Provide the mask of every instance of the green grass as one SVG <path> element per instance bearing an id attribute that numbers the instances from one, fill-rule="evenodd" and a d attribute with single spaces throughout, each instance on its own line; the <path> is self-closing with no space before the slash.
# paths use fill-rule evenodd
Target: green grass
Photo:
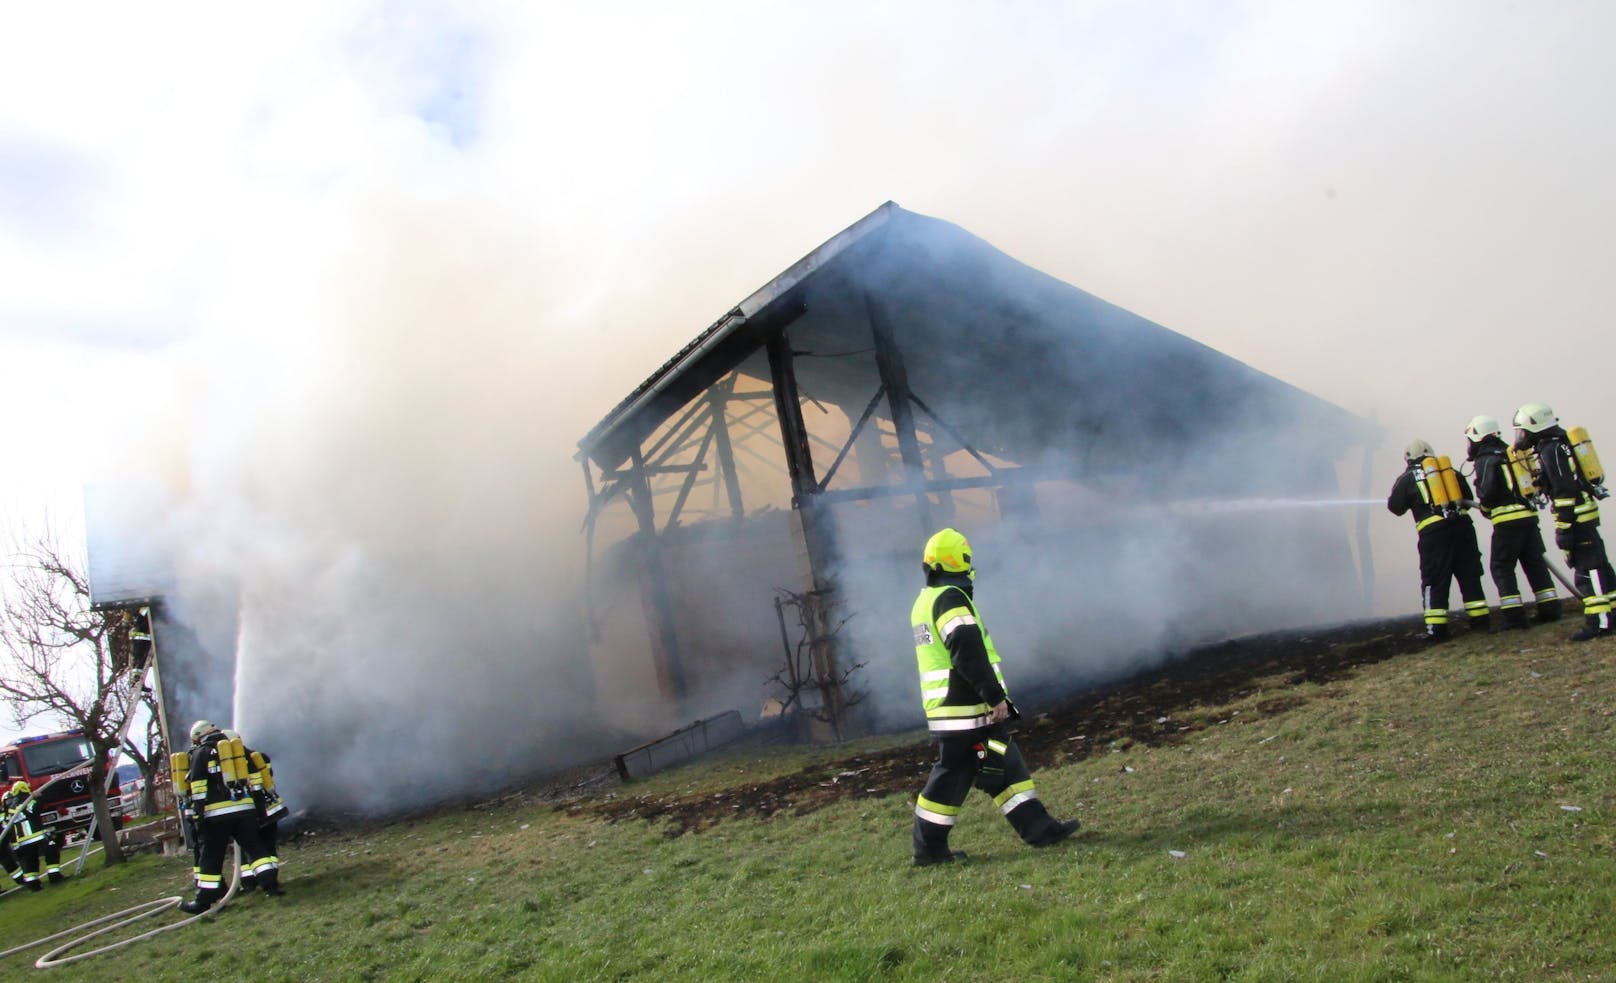
<path id="1" fill-rule="evenodd" d="M 1046 851 L 1023 848 L 980 794 L 969 802 L 952 842 L 972 854 L 968 864 L 915 870 L 908 866 L 909 796 L 847 802 L 808 815 L 732 821 L 670 840 L 659 825 L 602 822 L 535 804 L 463 810 L 309 839 L 284 849 L 286 898 L 247 897 L 208 922 L 51 972 L 56 980 L 441 980 L 775 980 L 1287 980 L 1612 979 L 1616 962 L 1612 723 L 1616 708 L 1616 644 L 1567 645 L 1558 627 L 1472 639 L 1377 663 L 1321 686 L 1260 679 L 1241 700 L 1196 711 L 1215 723 L 1178 746 L 1134 746 L 1037 774 L 1041 792 L 1057 813 L 1079 815 L 1087 826 L 1073 842 Z M 188 862 L 144 856 L 115 871 L 93 859 L 78 882 L 0 901 L 6 939 L 31 939 L 148 898 L 187 892 Z M 634 792 L 718 791 L 841 755 L 847 749 L 754 749 L 638 782 Z M 32 977 L 33 952 L 0 961 L 0 979 Z M 1277 696 L 1298 697 L 1291 710 L 1265 717 L 1254 707 Z"/>

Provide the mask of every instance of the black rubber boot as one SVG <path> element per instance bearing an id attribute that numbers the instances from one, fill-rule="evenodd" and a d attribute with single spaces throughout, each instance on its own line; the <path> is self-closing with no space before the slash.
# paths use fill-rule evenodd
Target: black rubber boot
<path id="1" fill-rule="evenodd" d="M 28 890 L 35 892 L 42 891 L 44 887 L 43 883 L 36 879 L 25 882 Z"/>
<path id="2" fill-rule="evenodd" d="M 1523 605 L 1500 610 L 1500 623 L 1499 630 L 1524 630 L 1530 627 Z"/>
<path id="3" fill-rule="evenodd" d="M 1033 799 L 1023 803 L 1007 814 L 1006 818 L 1026 844 L 1036 847 L 1047 846 L 1065 840 L 1082 825 L 1078 820 L 1061 821 L 1054 818 L 1039 799 Z"/>
<path id="4" fill-rule="evenodd" d="M 195 915 L 209 910 L 213 905 L 226 891 L 222 888 L 217 889 L 199 890 L 192 901 L 182 902 L 178 908 L 185 913 Z"/>
<path id="5" fill-rule="evenodd" d="M 947 840 L 952 828 L 951 826 L 931 822 L 916 816 L 912 837 L 913 845 L 913 866 L 927 866 L 940 863 L 948 863 L 965 857 L 964 853 L 950 850 Z"/>
<path id="6" fill-rule="evenodd" d="M 1056 820 L 1053 823 L 1039 839 L 1031 842 L 1033 847 L 1046 847 L 1063 841 L 1081 828 L 1081 822 L 1076 819 L 1062 821 Z"/>
<path id="7" fill-rule="evenodd" d="M 1585 617 L 1585 626 L 1569 638 L 1571 642 L 1584 642 L 1596 638 L 1609 636 L 1613 634 L 1613 629 L 1609 627 L 1601 627 L 1599 616 L 1590 615 Z"/>
<path id="8" fill-rule="evenodd" d="M 1425 638 L 1428 642 L 1435 643 L 1445 642 L 1451 638 L 1451 631 L 1449 625 L 1445 624 L 1426 624 Z"/>
<path id="9" fill-rule="evenodd" d="M 48 881 L 53 884 L 64 882 L 65 878 L 59 871 L 52 871 L 48 873 Z"/>
<path id="10" fill-rule="evenodd" d="M 1490 612 L 1468 618 L 1470 631 L 1475 631 L 1491 633 L 1492 622 Z"/>
<path id="11" fill-rule="evenodd" d="M 258 875 L 259 886 L 266 895 L 273 896 L 282 896 L 286 892 L 278 885 L 278 870 L 270 870 Z"/>
<path id="12" fill-rule="evenodd" d="M 1558 598 L 1539 602 L 1536 604 L 1535 619 L 1539 624 L 1557 621 L 1562 617 L 1562 602 Z"/>

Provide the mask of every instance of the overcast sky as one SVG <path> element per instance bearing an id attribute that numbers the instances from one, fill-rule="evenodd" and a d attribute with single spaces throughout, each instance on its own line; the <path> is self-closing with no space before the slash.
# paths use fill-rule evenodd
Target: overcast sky
<path id="1" fill-rule="evenodd" d="M 1386 425 L 1387 441 L 1372 493 L 1385 494 L 1409 436 L 1461 458 L 1466 420 L 1542 399 L 1616 450 L 1613 236 L 1616 225 L 1615 5 L 1600 2 L 1084 3 L 745 3 L 321 3 L 252 8 L 215 4 L 9 4 L 0 13 L 0 509 L 11 526 L 52 514 L 71 532 L 85 482 L 147 473 L 212 503 L 264 502 L 286 481 L 337 501 L 319 523 L 383 523 L 368 507 L 344 508 L 340 462 L 444 493 L 386 517 L 398 527 L 473 539 L 536 493 L 575 531 L 583 506 L 574 443 L 629 390 L 727 308 L 883 200 L 955 222 L 1023 261 Z M 462 493 L 465 475 L 496 475 L 506 491 Z M 296 523 L 296 502 L 264 512 Z M 434 448 L 407 462 L 391 449 Z"/>

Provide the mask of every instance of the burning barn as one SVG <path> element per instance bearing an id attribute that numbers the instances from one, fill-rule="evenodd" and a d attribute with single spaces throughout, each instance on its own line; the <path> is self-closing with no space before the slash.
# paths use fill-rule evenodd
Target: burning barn
<path id="1" fill-rule="evenodd" d="M 588 495 L 589 624 L 598 692 L 659 692 L 688 717 L 733 705 L 753 709 L 800 639 L 778 600 L 808 600 L 812 665 L 801 697 L 835 706 L 861 692 L 872 723 L 913 719 L 913 661 L 904 618 L 919 583 L 919 547 L 935 528 L 955 524 L 973 539 L 993 630 L 1021 685 L 1070 689 L 1184 646 L 1253 631 L 1345 620 L 1366 611 L 1371 572 L 1363 512 L 1305 506 L 1340 501 L 1343 481 L 1358 485 L 1377 432 L 1368 422 L 1258 370 L 1022 264 L 958 227 L 887 203 L 836 235 L 719 318 L 626 397 L 578 443 Z"/>
<path id="2" fill-rule="evenodd" d="M 547 538 L 417 542 L 413 523 L 327 535 L 328 525 L 300 526 L 307 488 L 292 488 L 281 515 L 232 498 L 185 501 L 168 487 L 91 488 L 85 497 L 92 601 L 98 608 L 150 608 L 164 722 L 180 729 L 198 717 L 231 722 L 278 756 L 291 800 L 313 807 L 377 813 L 583 761 L 704 718 L 702 738 L 763 713 L 770 698 L 822 712 L 852 709 L 858 726 L 913 727 L 918 721 L 909 615 L 924 539 L 943 524 L 961 527 L 975 544 L 979 597 L 1023 707 L 1198 643 L 1271 628 L 1341 622 L 1367 610 L 1367 512 L 1339 508 L 1344 481 L 1357 491 L 1375 428 L 1329 403 L 1017 262 L 958 227 L 887 204 L 845 229 L 714 322 L 617 405 L 579 441 L 588 565 L 581 573 L 543 548 Z"/>

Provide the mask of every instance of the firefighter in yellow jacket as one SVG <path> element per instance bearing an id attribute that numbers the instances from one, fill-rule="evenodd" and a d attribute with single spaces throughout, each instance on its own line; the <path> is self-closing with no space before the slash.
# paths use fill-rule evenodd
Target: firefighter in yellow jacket
<path id="1" fill-rule="evenodd" d="M 926 584 L 913 605 L 911 619 L 928 730 L 938 747 L 938 758 L 916 803 L 913 833 L 913 864 L 922 866 L 962 859 L 964 854 L 950 849 L 947 840 L 973 784 L 989 795 L 1024 842 L 1039 848 L 1063 841 L 1081 826 L 1078 820 L 1060 821 L 1051 816 L 1040 799 L 1031 775 L 1009 732 L 1008 721 L 1019 716 L 1009 697 L 995 646 L 975 606 L 971 547 L 964 534 L 947 527 L 929 538 L 922 555 Z"/>

